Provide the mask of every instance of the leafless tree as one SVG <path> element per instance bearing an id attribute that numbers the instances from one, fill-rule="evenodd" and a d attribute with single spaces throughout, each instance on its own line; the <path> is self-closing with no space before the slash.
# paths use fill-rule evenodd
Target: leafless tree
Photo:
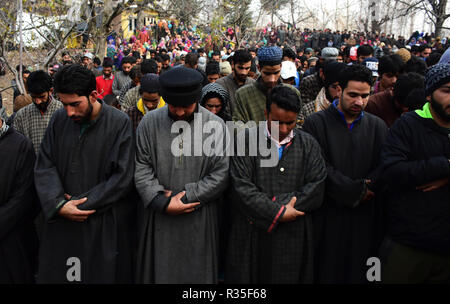
<path id="1" fill-rule="evenodd" d="M 443 29 L 450 29 L 450 28 L 444 26 L 445 21 L 450 17 L 450 14 L 448 13 L 447 6 L 448 0 L 422 0 L 420 1 L 416 0 L 408 1 L 402 0 L 397 1 L 402 4 L 406 6 L 406 10 L 409 14 L 414 11 L 422 11 L 425 13 L 426 17 L 430 19 L 434 26 L 434 32 L 436 37 L 441 35 Z"/>

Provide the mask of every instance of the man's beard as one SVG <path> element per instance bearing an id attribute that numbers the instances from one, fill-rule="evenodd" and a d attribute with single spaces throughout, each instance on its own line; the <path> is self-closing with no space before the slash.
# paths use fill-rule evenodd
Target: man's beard
<path id="1" fill-rule="evenodd" d="M 330 91 L 326 88 L 325 87 L 325 92 L 326 98 L 330 103 L 334 101 L 334 99 L 329 92 Z"/>
<path id="2" fill-rule="evenodd" d="M 43 112 L 47 112 L 46 111 L 50 102 L 50 97 L 48 97 L 47 100 L 48 101 L 42 102 L 39 104 L 33 102 L 36 107 L 37 107 L 39 111 Z"/>
<path id="3" fill-rule="evenodd" d="M 443 120 L 448 123 L 450 123 L 450 114 L 448 114 L 447 115 L 446 110 L 443 105 L 440 104 L 434 99 L 432 95 L 431 94 L 431 99 L 430 104 L 436 114 Z M 447 109 L 450 108 L 450 106 L 447 106 Z"/>
<path id="4" fill-rule="evenodd" d="M 130 71 L 126 71 L 122 70 L 123 74 L 127 76 L 130 74 Z"/>
<path id="5" fill-rule="evenodd" d="M 88 102 L 89 107 L 88 108 L 82 115 L 74 115 L 70 117 L 75 123 L 81 124 L 89 122 L 93 109 L 92 103 Z"/>
<path id="6" fill-rule="evenodd" d="M 239 81 L 245 82 L 248 76 L 249 75 L 240 75 L 235 71 L 234 71 L 236 79 Z"/>

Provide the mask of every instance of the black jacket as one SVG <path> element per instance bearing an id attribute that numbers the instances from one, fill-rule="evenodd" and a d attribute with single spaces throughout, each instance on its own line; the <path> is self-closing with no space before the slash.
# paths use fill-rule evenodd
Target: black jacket
<path id="1" fill-rule="evenodd" d="M 450 130 L 440 127 L 431 119 L 421 117 L 414 112 L 409 112 L 396 121 L 390 130 L 387 140 L 382 150 L 383 177 L 389 184 L 390 188 L 387 201 L 388 207 L 388 233 L 393 240 L 405 245 L 432 252 L 450 255 L 450 184 L 430 192 L 425 192 L 416 189 L 416 187 L 441 179 L 450 177 Z"/>

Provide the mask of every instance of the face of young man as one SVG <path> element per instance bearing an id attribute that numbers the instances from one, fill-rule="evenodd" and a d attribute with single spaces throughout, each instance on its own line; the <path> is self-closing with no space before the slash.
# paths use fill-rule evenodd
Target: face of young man
<path id="1" fill-rule="evenodd" d="M 96 100 L 97 92 L 93 91 L 89 97 L 85 96 L 80 96 L 76 94 L 69 94 L 59 93 L 58 96 L 64 107 L 66 111 L 68 117 L 69 117 L 75 122 L 81 124 L 90 121 L 93 109 L 92 101 L 93 102 Z"/>
<path id="2" fill-rule="evenodd" d="M 336 82 L 328 86 L 326 94 L 327 99 L 331 102 L 340 97 L 342 93 L 341 87 L 339 86 L 339 82 Z"/>
<path id="3" fill-rule="evenodd" d="M 425 58 L 429 57 L 432 51 L 431 48 L 427 48 L 423 51 L 422 51 L 420 55 L 421 55 L 421 57 Z"/>
<path id="4" fill-rule="evenodd" d="M 365 59 L 370 58 L 373 56 L 371 55 L 360 55 L 358 58 L 359 63 L 361 64 Z"/>
<path id="5" fill-rule="evenodd" d="M 433 110 L 439 117 L 444 123 L 449 124 L 450 122 L 450 83 L 448 83 L 435 90 L 432 94 L 430 100 L 430 104 Z"/>
<path id="6" fill-rule="evenodd" d="M 210 74 L 212 75 L 207 75 L 208 82 L 211 83 L 215 83 L 220 77 L 220 75 L 218 74 Z"/>
<path id="7" fill-rule="evenodd" d="M 105 78 L 109 78 L 111 76 L 112 72 L 112 67 L 104 67 L 102 71 L 103 74 Z"/>
<path id="8" fill-rule="evenodd" d="M 214 61 L 221 63 L 220 62 L 220 56 L 218 55 L 213 55 L 211 60 Z"/>
<path id="9" fill-rule="evenodd" d="M 45 92 L 37 94 L 31 92 L 29 93 L 35 106 L 41 111 L 44 112 L 46 111 L 48 106 L 50 102 L 50 95 L 51 95 L 53 91 L 53 87 L 49 92 Z"/>
<path id="10" fill-rule="evenodd" d="M 271 127 L 271 122 L 278 122 L 278 128 L 277 128 L 279 135 L 279 142 L 285 139 L 295 127 L 298 114 L 292 111 L 286 110 L 280 107 L 276 104 L 272 102 L 270 113 L 267 113 L 267 110 L 265 110 L 265 114 L 268 124 L 268 128 L 272 135 L 273 133 Z"/>
<path id="11" fill-rule="evenodd" d="M 163 68 L 166 69 L 169 67 L 170 61 L 171 60 L 167 60 L 163 62 Z"/>
<path id="12" fill-rule="evenodd" d="M 83 57 L 82 61 L 82 65 L 86 67 L 87 68 L 91 68 L 89 67 L 93 64 L 92 63 L 91 59 L 87 57 Z"/>
<path id="13" fill-rule="evenodd" d="M 281 64 L 273 66 L 266 65 L 261 68 L 260 66 L 260 69 L 262 81 L 266 88 L 270 90 L 277 85 L 278 81 L 280 77 L 281 69 Z"/>
<path id="14" fill-rule="evenodd" d="M 132 66 L 130 63 L 124 63 L 122 66 L 122 70 L 125 75 L 128 75 L 130 73 Z"/>
<path id="15" fill-rule="evenodd" d="M 347 86 L 342 92 L 338 106 L 339 110 L 343 112 L 346 118 L 353 120 L 357 118 L 365 108 L 368 102 L 371 87 L 368 83 L 356 81 L 349 81 Z"/>
<path id="16" fill-rule="evenodd" d="M 398 75 L 397 74 L 389 73 L 384 73 L 381 77 L 381 78 L 380 82 L 382 87 L 386 90 L 393 90 L 395 84 L 397 80 Z"/>
<path id="17" fill-rule="evenodd" d="M 157 74 L 160 74 L 162 67 L 162 62 L 157 62 Z"/>
<path id="18" fill-rule="evenodd" d="M 216 115 L 221 111 L 222 107 L 222 103 L 220 99 L 216 97 L 215 97 L 208 99 L 205 103 L 205 108 L 211 112 Z"/>
<path id="19" fill-rule="evenodd" d="M 160 100 L 160 96 L 159 93 L 155 93 L 143 92 L 141 96 L 142 98 L 142 100 L 145 106 L 151 111 L 157 108 L 158 105 Z"/>
<path id="20" fill-rule="evenodd" d="M 239 82 L 244 83 L 246 80 L 248 76 L 251 66 L 251 61 L 244 63 L 237 63 L 232 66 L 234 76 L 238 81 Z"/>
<path id="21" fill-rule="evenodd" d="M 187 106 L 176 106 L 168 104 L 168 108 L 170 117 L 175 121 L 182 120 L 188 121 L 192 119 L 196 108 L 197 107 L 197 103 L 196 102 L 192 104 Z"/>

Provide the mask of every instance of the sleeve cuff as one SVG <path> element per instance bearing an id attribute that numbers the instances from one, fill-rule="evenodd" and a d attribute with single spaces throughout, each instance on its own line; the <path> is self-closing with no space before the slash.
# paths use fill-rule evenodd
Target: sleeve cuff
<path id="1" fill-rule="evenodd" d="M 157 211 L 161 213 L 164 213 L 166 210 L 170 202 L 170 198 L 166 197 L 165 196 L 163 193 L 159 193 L 151 202 L 151 207 Z"/>
<path id="2" fill-rule="evenodd" d="M 357 207 L 365 196 L 367 192 L 368 188 L 368 187 L 364 180 L 363 183 L 363 189 L 361 194 L 358 200 L 354 203 L 352 207 L 354 208 Z"/>
<path id="3" fill-rule="evenodd" d="M 58 213 L 61 208 L 69 201 L 65 199 L 60 201 L 49 215 L 48 219 L 50 220 L 54 219 L 54 218 Z"/>
<path id="4" fill-rule="evenodd" d="M 281 218 L 284 214 L 286 210 L 286 209 L 285 205 L 283 205 L 278 212 L 272 223 L 267 231 L 269 233 L 271 233 L 274 229 L 278 223 L 279 218 Z"/>

